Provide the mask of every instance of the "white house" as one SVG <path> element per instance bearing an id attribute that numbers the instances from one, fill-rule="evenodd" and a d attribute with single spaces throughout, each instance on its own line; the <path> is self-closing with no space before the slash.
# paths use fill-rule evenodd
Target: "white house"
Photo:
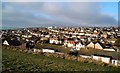
<path id="1" fill-rule="evenodd" d="M 33 52 L 37 53 L 35 52 L 41 52 L 41 50 L 39 49 L 35 49 L 34 47 Z"/>
<path id="2" fill-rule="evenodd" d="M 106 57 L 100 56 L 92 55 L 92 58 L 97 61 L 103 62 L 109 64 L 110 62 L 110 57 Z"/>
<path id="3" fill-rule="evenodd" d="M 107 34 L 101 34 L 101 37 L 107 38 Z"/>
<path id="4" fill-rule="evenodd" d="M 85 36 L 91 36 L 91 34 L 87 33 L 86 32 Z"/>
<path id="5" fill-rule="evenodd" d="M 67 43 L 67 46 L 70 47 L 74 47 L 74 44 L 72 43 Z"/>
<path id="6" fill-rule="evenodd" d="M 61 52 L 60 52 L 56 52 L 56 54 L 65 54 Z"/>
<path id="7" fill-rule="evenodd" d="M 78 34 L 81 36 L 86 34 L 82 32 Z"/>
<path id="8" fill-rule="evenodd" d="M 77 43 L 79 44 L 75 44 L 77 45 L 75 46 L 77 50 L 80 50 L 80 48 L 84 48 L 85 46 L 80 43 Z"/>
<path id="9" fill-rule="evenodd" d="M 31 35 L 22 35 L 22 37 L 27 38 L 31 38 L 33 36 Z"/>
<path id="10" fill-rule="evenodd" d="M 51 44 L 55 43 L 53 44 L 61 44 L 62 43 L 61 39 L 59 42 L 58 38 L 50 38 L 49 43 Z"/>
<path id="11" fill-rule="evenodd" d="M 80 55 L 80 57 L 85 58 L 93 58 L 90 56 L 84 55 Z"/>
<path id="12" fill-rule="evenodd" d="M 111 51 L 115 52 L 115 49 L 102 49 L 105 51 Z"/>
<path id="13" fill-rule="evenodd" d="M 50 37 L 49 43 L 52 44 L 53 44 L 55 40 L 51 38 Z"/>
<path id="14" fill-rule="evenodd" d="M 8 41 L 6 40 L 2 43 L 5 45 L 9 45 Z"/>
<path id="15" fill-rule="evenodd" d="M 45 35 L 46 38 L 49 38 L 51 36 L 49 35 Z"/>
<path id="16" fill-rule="evenodd" d="M 55 53 L 55 50 L 47 49 L 42 49 L 42 52 L 51 53 Z"/>
<path id="17" fill-rule="evenodd" d="M 111 61 L 111 65 L 112 64 L 116 66 L 120 66 L 120 60 L 112 59 Z"/>
<path id="18" fill-rule="evenodd" d="M 68 41 L 67 46 L 70 47 L 75 47 L 75 42 L 73 41 Z"/>
<path id="19" fill-rule="evenodd" d="M 33 52 L 37 52 L 37 49 L 33 49 Z"/>

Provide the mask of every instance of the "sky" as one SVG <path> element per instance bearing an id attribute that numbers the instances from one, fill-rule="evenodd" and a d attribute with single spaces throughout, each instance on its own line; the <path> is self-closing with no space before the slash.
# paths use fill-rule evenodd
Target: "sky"
<path id="1" fill-rule="evenodd" d="M 57 26 L 62 27 L 71 26 L 75 27 L 88 26 L 98 26 L 102 27 L 111 26 L 117 26 L 118 24 L 118 2 L 2 2 L 2 26 L 5 27 L 40 27 Z"/>

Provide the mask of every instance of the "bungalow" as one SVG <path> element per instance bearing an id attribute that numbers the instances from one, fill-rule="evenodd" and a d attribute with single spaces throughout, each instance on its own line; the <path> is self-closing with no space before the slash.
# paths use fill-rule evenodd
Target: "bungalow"
<path id="1" fill-rule="evenodd" d="M 49 53 L 55 53 L 55 50 L 47 49 L 42 49 L 42 52 Z"/>
<path id="2" fill-rule="evenodd" d="M 79 42 L 80 43 L 77 43 L 75 47 L 76 47 L 77 50 L 80 50 L 80 48 L 84 48 L 86 46 L 84 45 L 83 44 Z"/>
<path id="3" fill-rule="evenodd" d="M 33 36 L 31 35 L 22 35 L 23 38 L 31 38 Z"/>
<path id="4" fill-rule="evenodd" d="M 59 52 L 54 52 L 57 54 L 63 54 L 65 53 Z"/>
<path id="5" fill-rule="evenodd" d="M 102 50 L 107 51 L 114 51 L 112 52 L 118 51 L 116 49 L 112 48 L 105 48 Z"/>
<path id="6" fill-rule="evenodd" d="M 90 33 L 86 33 L 85 36 L 89 36 L 90 38 L 91 34 Z"/>
<path id="7" fill-rule="evenodd" d="M 111 61 L 111 65 L 112 64 L 116 66 L 120 66 L 120 60 L 116 59 L 112 59 Z"/>
<path id="8" fill-rule="evenodd" d="M 93 60 L 94 60 L 102 62 L 109 64 L 110 62 L 111 57 L 99 55 L 92 55 Z"/>
<path id="9" fill-rule="evenodd" d="M 84 36 L 86 34 L 82 32 L 79 33 L 80 36 Z"/>
<path id="10" fill-rule="evenodd" d="M 34 47 L 33 52 L 37 53 L 35 52 L 41 52 L 41 50 L 39 49 L 35 49 Z"/>
<path id="11" fill-rule="evenodd" d="M 49 38 L 51 36 L 49 35 L 45 35 L 46 38 Z"/>
<path id="12" fill-rule="evenodd" d="M 75 47 L 75 43 L 76 42 L 72 41 L 69 40 L 67 44 L 67 47 Z"/>
<path id="13" fill-rule="evenodd" d="M 91 56 L 87 55 L 80 55 L 80 57 L 85 58 L 93 58 Z"/>
<path id="14" fill-rule="evenodd" d="M 50 44 L 61 44 L 63 42 L 60 40 L 57 39 L 59 38 L 50 38 L 49 41 Z"/>

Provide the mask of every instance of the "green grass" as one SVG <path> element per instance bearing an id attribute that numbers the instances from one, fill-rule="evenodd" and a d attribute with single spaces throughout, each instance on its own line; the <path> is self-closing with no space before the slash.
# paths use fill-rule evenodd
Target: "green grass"
<path id="1" fill-rule="evenodd" d="M 50 57 L 42 55 L 38 55 L 26 53 L 18 51 L 16 51 L 9 49 L 2 49 L 2 60 L 3 66 L 2 64 L 3 68 L 3 72 L 18 72 L 16 73 L 21 72 L 32 72 L 47 71 L 115 71 L 120 70 L 120 68 L 109 66 L 104 66 L 98 65 L 94 63 L 86 63 L 70 60 L 62 59 L 60 58 Z"/>

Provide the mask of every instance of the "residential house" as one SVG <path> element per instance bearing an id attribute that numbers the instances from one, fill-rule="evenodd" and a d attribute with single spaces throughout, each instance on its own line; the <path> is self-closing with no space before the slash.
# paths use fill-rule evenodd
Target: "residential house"
<path id="1" fill-rule="evenodd" d="M 31 35 L 22 35 L 23 38 L 31 38 L 33 36 Z"/>
<path id="2" fill-rule="evenodd" d="M 67 47 L 75 47 L 75 43 L 76 42 L 69 40 L 67 44 Z"/>
<path id="3" fill-rule="evenodd" d="M 112 59 L 111 61 L 111 65 L 112 64 L 116 66 L 120 66 L 120 59 Z"/>
<path id="4" fill-rule="evenodd" d="M 34 47 L 33 52 L 37 53 L 38 51 L 38 53 L 42 51 L 39 49 L 35 49 Z"/>
<path id="5" fill-rule="evenodd" d="M 55 50 L 47 49 L 42 49 L 42 52 L 47 53 L 55 53 Z"/>
<path id="6" fill-rule="evenodd" d="M 103 62 L 109 64 L 110 62 L 111 57 L 100 55 L 92 55 L 93 60 L 98 60 L 96 61 Z"/>
<path id="7" fill-rule="evenodd" d="M 100 36 L 104 38 L 107 38 L 107 33 L 103 32 Z"/>
<path id="8" fill-rule="evenodd" d="M 77 50 L 80 50 L 80 48 L 85 48 L 85 45 L 84 44 L 79 42 L 80 43 L 77 43 L 75 47 L 76 47 Z"/>
<path id="9" fill-rule="evenodd" d="M 50 38 L 49 41 L 50 44 L 61 44 L 63 42 L 57 38 Z"/>
<path id="10" fill-rule="evenodd" d="M 90 42 L 86 47 L 88 47 L 98 49 L 102 50 L 103 48 L 101 44 L 97 42 L 97 43 Z"/>
<path id="11" fill-rule="evenodd" d="M 20 46 L 21 44 L 21 43 L 17 38 L 13 38 L 8 40 L 4 39 L 2 40 L 4 40 L 3 44 L 5 45 L 16 46 Z"/>
<path id="12" fill-rule="evenodd" d="M 7 40 L 6 39 L 3 43 L 4 45 L 8 45 L 9 47 L 9 44 Z"/>
<path id="13" fill-rule="evenodd" d="M 85 58 L 93 58 L 89 55 L 80 55 L 80 57 Z"/>
<path id="14" fill-rule="evenodd" d="M 105 51 L 111 51 L 115 52 L 117 50 L 113 49 L 102 49 Z"/>

